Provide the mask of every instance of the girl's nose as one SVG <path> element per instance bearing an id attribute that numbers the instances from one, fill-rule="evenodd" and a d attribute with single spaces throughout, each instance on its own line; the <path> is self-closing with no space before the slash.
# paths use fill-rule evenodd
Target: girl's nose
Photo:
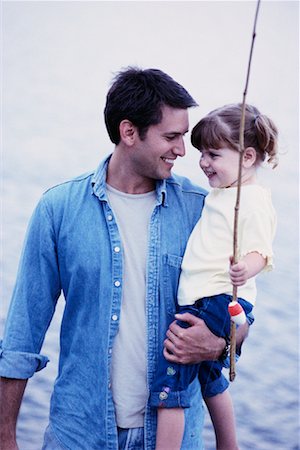
<path id="1" fill-rule="evenodd" d="M 200 168 L 204 169 L 202 168 L 207 168 L 209 164 L 207 160 L 202 156 L 200 159 L 199 163 L 200 167 Z"/>

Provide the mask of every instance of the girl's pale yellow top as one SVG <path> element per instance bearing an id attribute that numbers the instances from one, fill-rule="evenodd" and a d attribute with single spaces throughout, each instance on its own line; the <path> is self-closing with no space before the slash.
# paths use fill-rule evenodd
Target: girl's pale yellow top
<path id="1" fill-rule="evenodd" d="M 229 259 L 233 252 L 234 211 L 236 200 L 237 188 L 215 188 L 207 195 L 203 212 L 189 239 L 183 260 L 178 292 L 178 305 L 190 305 L 201 298 L 223 293 L 232 294 L 232 286 L 229 275 Z M 273 265 L 273 257 L 272 244 L 276 227 L 276 214 L 272 204 L 270 190 L 256 184 L 242 186 L 239 216 L 238 242 L 239 258 L 251 252 L 257 252 L 267 259 L 266 269 L 270 270 Z M 254 304 L 256 299 L 256 289 L 255 276 L 247 281 L 245 285 L 238 288 L 238 296 Z"/>

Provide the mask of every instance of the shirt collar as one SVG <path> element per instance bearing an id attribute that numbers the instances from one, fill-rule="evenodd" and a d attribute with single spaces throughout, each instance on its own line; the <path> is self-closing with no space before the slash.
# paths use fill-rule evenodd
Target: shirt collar
<path id="1" fill-rule="evenodd" d="M 103 160 L 98 167 L 93 176 L 91 181 L 93 194 L 95 194 L 100 200 L 107 201 L 106 188 L 106 176 L 108 164 L 111 157 L 111 154 Z"/>
<path id="2" fill-rule="evenodd" d="M 108 164 L 110 159 L 112 155 L 111 154 L 103 160 L 98 167 L 93 176 L 91 181 L 92 187 L 92 191 L 100 200 L 104 201 L 108 201 L 106 190 L 106 177 Z M 167 185 L 166 180 L 157 180 L 156 187 L 157 205 L 167 206 Z"/>

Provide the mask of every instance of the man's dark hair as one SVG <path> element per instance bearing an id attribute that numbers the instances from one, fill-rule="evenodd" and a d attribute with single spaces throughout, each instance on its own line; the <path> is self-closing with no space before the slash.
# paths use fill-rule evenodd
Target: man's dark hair
<path id="1" fill-rule="evenodd" d="M 139 135 L 142 140 L 145 137 L 148 127 L 160 123 L 162 119 L 162 113 L 161 108 L 165 105 L 175 108 L 182 109 L 186 109 L 193 106 L 197 106 L 196 102 L 185 89 L 168 75 L 160 70 L 156 69 L 140 69 L 133 66 L 119 72 L 115 77 L 112 85 L 107 95 L 106 104 L 104 111 L 105 122 L 109 136 L 112 142 L 117 145 L 120 141 L 119 125 L 122 120 L 126 119 L 132 122 L 138 129 Z"/>

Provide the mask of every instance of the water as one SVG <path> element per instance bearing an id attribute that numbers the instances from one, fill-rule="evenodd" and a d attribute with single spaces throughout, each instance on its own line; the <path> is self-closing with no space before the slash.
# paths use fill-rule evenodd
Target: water
<path id="1" fill-rule="evenodd" d="M 244 346 L 244 353 L 237 367 L 237 378 L 229 387 L 234 400 L 240 449 L 275 450 L 290 450 L 299 448 L 298 431 L 298 381 L 298 283 L 297 202 L 296 175 L 293 182 L 291 166 L 287 174 L 281 173 L 281 187 L 285 180 L 289 180 L 289 189 L 285 189 L 289 196 L 289 203 L 281 194 L 281 189 L 274 188 L 274 202 L 279 214 L 278 232 L 275 242 L 276 270 L 260 278 L 258 283 L 259 293 L 258 303 L 255 309 L 256 321 Z M 15 276 L 18 257 L 28 218 L 35 203 L 43 189 L 62 179 L 68 162 L 67 172 L 74 175 L 84 163 L 80 160 L 72 163 L 68 156 L 56 155 L 61 164 L 55 166 L 55 176 L 50 162 L 54 159 L 53 155 L 48 159 L 49 171 L 44 171 L 44 177 L 33 177 L 32 169 L 40 161 L 31 161 L 29 167 L 25 167 L 21 193 L 18 184 L 18 171 L 7 171 L 4 176 L 3 217 L 3 262 L 2 283 L 5 301 L 1 311 L 1 325 L 3 325 Z M 60 319 L 63 309 L 63 300 L 61 297 L 41 353 L 48 355 L 51 361 L 45 369 L 29 380 L 19 417 L 17 434 L 20 450 L 38 450 L 41 445 L 43 432 L 47 423 L 49 399 L 56 374 L 59 348 L 58 338 Z M 207 450 L 214 450 L 214 436 L 209 418 L 206 417 L 204 435 Z M 191 162 L 187 161 L 183 164 L 193 167 Z M 183 165 L 178 170 L 185 170 Z M 46 160 L 43 167 L 47 167 Z"/>

